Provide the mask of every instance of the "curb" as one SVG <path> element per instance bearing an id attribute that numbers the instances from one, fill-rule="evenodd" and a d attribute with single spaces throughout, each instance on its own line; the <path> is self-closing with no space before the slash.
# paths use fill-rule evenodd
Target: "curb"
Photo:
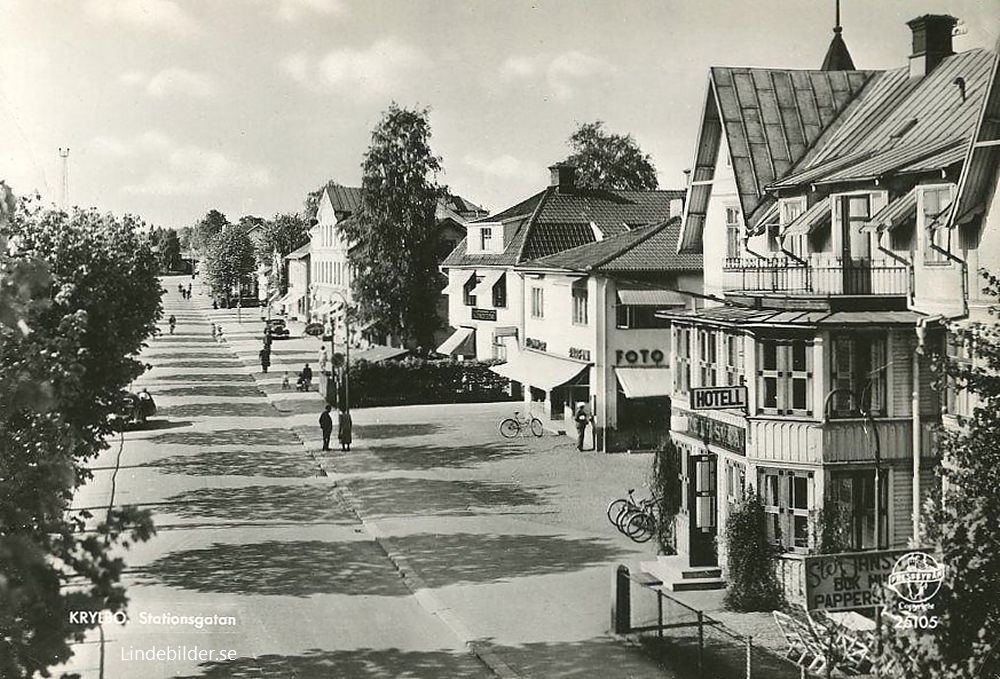
<path id="1" fill-rule="evenodd" d="M 332 485 L 341 496 L 345 504 L 360 522 L 367 533 L 386 556 L 400 575 L 406 588 L 410 591 L 421 607 L 439 619 L 490 672 L 501 679 L 530 679 L 525 675 L 518 673 L 498 656 L 492 643 L 485 639 L 475 637 L 455 612 L 441 603 L 422 578 L 410 564 L 408 559 L 392 542 L 375 523 L 364 516 L 357 498 L 349 488 L 334 481 Z M 226 348 L 248 371 L 257 388 L 276 412 L 283 416 L 287 415 L 258 381 L 255 362 L 247 359 L 223 338 L 218 343 Z M 299 440 L 309 458 L 316 464 L 321 476 L 334 477 L 337 470 L 329 468 L 323 459 L 315 454 L 301 434 L 298 427 L 289 427 L 289 431 Z M 219 322 L 206 310 L 202 310 L 211 322 Z"/>

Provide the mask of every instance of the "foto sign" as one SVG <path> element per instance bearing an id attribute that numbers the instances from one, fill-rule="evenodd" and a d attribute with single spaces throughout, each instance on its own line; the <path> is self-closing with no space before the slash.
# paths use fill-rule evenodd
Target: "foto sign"
<path id="1" fill-rule="evenodd" d="M 747 386 L 735 386 L 691 388 L 689 394 L 690 407 L 694 410 L 716 410 L 735 409 L 748 410 L 748 397 Z"/>
<path id="2" fill-rule="evenodd" d="M 804 560 L 806 608 L 810 610 L 843 611 L 882 605 L 881 585 L 894 586 L 906 565 L 901 558 L 913 553 L 930 554 L 929 550 L 911 548 L 866 552 L 859 552 L 812 556 L 806 556 Z"/>

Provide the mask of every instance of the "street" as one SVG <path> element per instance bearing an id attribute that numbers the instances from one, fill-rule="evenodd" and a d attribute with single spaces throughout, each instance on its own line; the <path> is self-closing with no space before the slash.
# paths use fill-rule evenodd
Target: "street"
<path id="1" fill-rule="evenodd" d="M 322 396 L 281 389 L 282 374 L 314 361 L 319 342 L 312 338 L 275 342 L 270 373 L 263 375 L 255 364 L 260 325 L 257 310 L 213 312 L 205 295 L 181 300 L 176 279 L 166 278 L 165 316 L 177 316 L 177 331 L 154 338 L 143 357 L 153 367 L 135 384 L 153 393 L 159 411 L 146 427 L 126 432 L 120 458 L 117 441 L 93 466 L 95 479 L 78 493 L 74 507 L 106 508 L 109 504 L 135 504 L 153 510 L 158 535 L 125 553 L 129 623 L 106 622 L 81 645 L 68 667 L 86 677 L 486 677 L 490 676 L 665 677 L 650 659 L 607 635 L 611 566 L 652 554 L 612 530 L 603 514 L 608 500 L 630 487 L 642 487 L 652 459 L 647 456 L 579 454 L 568 438 L 551 435 L 507 441 L 498 435 L 495 422 L 517 406 L 511 403 L 399 407 L 356 410 L 353 450 L 321 453 L 318 421 Z M 224 327 L 224 342 L 212 340 L 209 317 Z"/>

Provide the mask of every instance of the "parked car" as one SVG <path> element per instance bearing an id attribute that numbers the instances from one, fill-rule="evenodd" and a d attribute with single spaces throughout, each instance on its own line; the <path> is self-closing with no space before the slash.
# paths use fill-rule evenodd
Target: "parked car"
<path id="1" fill-rule="evenodd" d="M 290 331 L 288 328 L 285 320 L 281 318 L 273 318 L 266 322 L 268 328 L 269 328 L 272 339 L 286 339 L 290 338 Z"/>
<path id="2" fill-rule="evenodd" d="M 119 395 L 116 409 L 109 418 L 115 429 L 124 430 L 132 423 L 143 424 L 156 413 L 156 406 L 151 394 L 144 388 L 138 393 L 122 390 Z"/>

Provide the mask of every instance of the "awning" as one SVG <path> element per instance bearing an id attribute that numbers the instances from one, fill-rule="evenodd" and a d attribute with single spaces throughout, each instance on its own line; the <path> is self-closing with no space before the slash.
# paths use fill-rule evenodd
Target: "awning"
<path id="1" fill-rule="evenodd" d="M 874 230 L 886 230 L 890 231 L 916 217 L 917 201 L 917 188 L 915 187 L 905 195 L 891 202 L 874 215 L 864 226 L 865 229 Z"/>
<path id="2" fill-rule="evenodd" d="M 624 392 L 628 399 L 664 396 L 668 396 L 672 393 L 671 370 L 667 368 L 615 367 L 615 374 Z"/>
<path id="3" fill-rule="evenodd" d="M 831 202 L 829 196 L 824 198 L 809 208 L 801 215 L 787 226 L 782 234 L 782 237 L 792 236 L 807 235 L 812 233 L 821 225 L 831 220 Z"/>
<path id="4" fill-rule="evenodd" d="M 506 272 L 503 270 L 487 270 L 484 274 L 483 278 L 472 291 L 471 295 L 478 297 L 480 296 L 492 298 L 492 291 L 493 287 Z"/>
<path id="5" fill-rule="evenodd" d="M 777 223 L 780 218 L 780 207 L 778 202 L 774 202 L 756 218 L 752 217 L 751 224 L 748 233 L 752 236 L 764 234 L 769 226 Z"/>
<path id="6" fill-rule="evenodd" d="M 296 304 L 304 295 L 304 293 L 294 291 L 290 291 L 274 302 L 274 304 L 290 306 Z"/>
<path id="7" fill-rule="evenodd" d="M 474 336 L 474 328 L 460 327 L 446 340 L 437 348 L 436 352 L 440 354 L 449 355 L 475 355 Z M 472 338 L 472 342 L 468 341 Z"/>
<path id="8" fill-rule="evenodd" d="M 515 326 L 497 326 L 494 330 L 494 337 L 517 337 L 518 331 Z"/>
<path id="9" fill-rule="evenodd" d="M 548 391 L 573 379 L 588 368 L 591 364 L 531 350 L 523 350 L 505 363 L 490 367 L 491 371 L 515 381 Z"/>
<path id="10" fill-rule="evenodd" d="M 668 307 L 687 306 L 687 297 L 677 291 L 630 285 L 618 287 L 617 298 L 619 304 L 641 306 L 659 306 Z"/>
<path id="11" fill-rule="evenodd" d="M 456 270 L 452 269 L 456 272 L 454 276 L 449 275 L 449 283 L 445 288 L 444 293 L 450 295 L 459 295 L 463 293 L 466 285 L 470 279 L 476 275 L 477 272 L 463 269 Z"/>

